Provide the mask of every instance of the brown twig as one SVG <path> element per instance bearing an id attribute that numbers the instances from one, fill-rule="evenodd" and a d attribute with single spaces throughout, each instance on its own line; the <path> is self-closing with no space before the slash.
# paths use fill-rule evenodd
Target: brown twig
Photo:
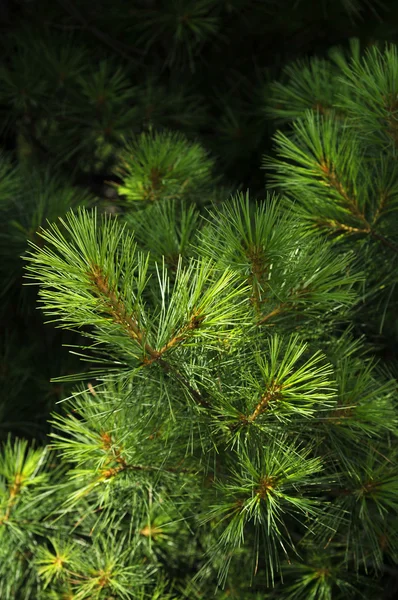
<path id="1" fill-rule="evenodd" d="M 323 220 L 318 220 L 314 226 L 325 226 L 339 230 L 345 231 L 349 233 L 356 234 L 365 234 L 369 235 L 383 244 L 398 253 L 398 245 L 393 242 L 381 234 L 377 232 L 369 226 L 363 229 L 349 226 L 339 222 L 333 219 L 325 219 Z"/>
<path id="2" fill-rule="evenodd" d="M 398 252 L 398 245 L 386 238 L 382 235 L 375 231 L 367 220 L 364 214 L 359 208 L 354 194 L 350 194 L 338 179 L 335 173 L 325 162 L 321 162 L 320 167 L 330 186 L 334 188 L 341 197 L 343 198 L 348 209 L 351 210 L 352 214 L 362 222 L 363 226 L 362 228 L 351 227 L 332 220 L 328 220 L 324 222 L 325 224 L 336 223 L 340 229 L 353 233 L 361 233 L 368 234 L 396 252 Z M 376 213 L 376 218 L 378 217 L 383 206 L 385 200 L 382 196 L 381 202 Z"/>
<path id="3" fill-rule="evenodd" d="M 150 355 L 152 359 L 156 360 L 160 356 L 158 352 L 152 348 L 149 344 L 144 341 L 144 333 L 141 331 L 137 322 L 134 318 L 127 314 L 124 306 L 113 291 L 109 289 L 108 282 L 103 276 L 98 266 L 94 266 L 92 275 L 91 277 L 98 291 L 100 296 L 105 297 L 108 305 L 108 311 L 118 324 L 119 323 L 128 334 L 131 337 L 137 341 L 142 346 L 146 353 Z"/>
<path id="4" fill-rule="evenodd" d="M 161 366 L 166 373 L 170 373 L 185 387 L 189 390 L 196 403 L 206 408 L 211 408 L 210 403 L 205 399 L 201 393 L 196 390 L 174 366 L 167 362 L 161 357 L 166 348 L 164 346 L 161 352 L 153 348 L 145 339 L 145 333 L 141 330 L 137 321 L 132 315 L 128 315 L 124 305 L 118 298 L 115 292 L 109 288 L 108 282 L 97 265 L 93 265 L 89 276 L 94 285 L 96 294 L 103 298 L 105 301 L 107 311 L 112 317 L 116 323 L 120 324 L 126 333 L 133 339 L 138 342 L 150 359 L 144 358 L 142 365 L 148 365 L 154 362 Z M 194 319 L 198 317 L 194 316 Z"/>
<path id="5" fill-rule="evenodd" d="M 260 325 L 264 323 L 271 318 L 282 312 L 287 303 L 281 303 L 281 304 L 259 320 L 259 321 L 255 324 Z"/>
<path id="6" fill-rule="evenodd" d="M 251 423 L 258 418 L 261 414 L 267 410 L 270 402 L 274 399 L 278 399 L 279 395 L 279 391 L 281 390 L 282 385 L 277 385 L 272 381 L 271 387 L 266 390 L 261 397 L 252 414 L 247 418 L 247 422 Z"/>
<path id="7" fill-rule="evenodd" d="M 99 478 L 101 481 L 114 476 L 121 472 L 129 470 L 134 471 L 145 471 L 149 472 L 158 471 L 163 471 L 175 473 L 195 474 L 192 470 L 178 467 L 171 467 L 161 468 L 150 465 L 137 465 L 129 464 L 122 455 L 122 448 L 117 447 L 113 450 L 113 446 L 114 442 L 110 434 L 106 432 L 102 432 L 100 436 L 102 443 L 102 447 L 106 453 L 113 451 L 113 456 L 109 456 L 107 463 L 108 465 L 113 462 L 119 463 L 115 467 L 108 466 L 102 470 Z"/>

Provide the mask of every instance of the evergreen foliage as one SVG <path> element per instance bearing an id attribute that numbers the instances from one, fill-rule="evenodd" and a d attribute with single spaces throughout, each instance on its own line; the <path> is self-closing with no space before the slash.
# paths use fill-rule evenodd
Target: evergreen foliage
<path id="1" fill-rule="evenodd" d="M 32 19 L 6 35 L 7 56 L 0 72 L 3 141 L 14 135 L 17 145 L 0 153 L 2 322 L 12 321 L 1 341 L 3 390 L 0 465 L 0 599 L 174 600 L 208 598 L 307 600 L 379 599 L 391 589 L 398 559 L 397 410 L 397 318 L 398 186 L 396 156 L 397 47 L 380 41 L 368 47 L 354 36 L 346 47 L 335 46 L 325 54 L 286 62 L 278 81 L 270 81 L 271 70 L 264 69 L 253 96 L 260 105 L 245 112 L 248 99 L 228 103 L 216 117 L 205 101 L 203 61 L 213 58 L 238 24 L 252 29 L 256 41 L 267 13 L 280 18 L 286 7 L 306 13 L 305 2 L 225 2 L 138 2 L 124 13 L 114 3 L 90 26 L 90 3 L 61 1 L 32 8 L 11 7 Z M 257 151 L 268 179 L 262 195 L 246 186 L 243 173 Z M 321 2 L 319 10 L 356 17 L 368 3 L 343 0 L 337 3 Z M 60 28 L 80 24 L 93 38 L 53 31 L 64 11 L 69 17 Z M 186 73 L 187 85 L 163 78 L 170 68 Z M 96 175 L 107 184 L 108 198 L 92 184 Z M 268 149 L 261 140 L 275 125 L 279 126 Z M 220 174 L 237 171 L 242 155 L 242 180 Z M 35 29 L 44 10 L 49 27 Z M 213 139 L 204 130 L 215 119 Z M 226 97 L 215 92 L 215 106 Z M 235 137 L 243 122 L 246 135 Z M 134 34 L 136 47 L 125 39 Z"/>

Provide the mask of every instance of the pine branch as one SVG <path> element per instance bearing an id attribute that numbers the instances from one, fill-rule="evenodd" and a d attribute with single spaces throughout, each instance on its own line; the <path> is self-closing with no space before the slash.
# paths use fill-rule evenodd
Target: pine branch
<path id="1" fill-rule="evenodd" d="M 124 306 L 118 299 L 116 295 L 109 287 L 106 279 L 97 265 L 92 265 L 88 275 L 92 279 L 98 291 L 97 293 L 101 297 L 105 296 L 108 307 L 108 311 L 116 322 L 121 325 L 128 335 L 138 342 L 149 355 L 151 356 L 152 360 L 157 360 L 160 356 L 159 352 L 152 348 L 145 340 L 145 332 L 141 331 L 136 320 L 131 316 L 128 315 Z"/>
<path id="2" fill-rule="evenodd" d="M 261 414 L 268 409 L 269 404 L 272 400 L 280 398 L 282 396 L 278 393 L 283 389 L 283 385 L 278 385 L 272 380 L 270 387 L 266 390 L 262 396 L 260 401 L 257 405 L 252 413 L 247 419 L 250 424 Z"/>
<path id="3" fill-rule="evenodd" d="M 280 314 L 287 305 L 286 303 L 281 303 L 281 304 L 266 315 L 262 317 L 257 321 L 257 325 L 260 325 L 266 322 L 270 319 L 279 314 Z"/>
<path id="4" fill-rule="evenodd" d="M 186 387 L 196 402 L 200 405 L 206 408 L 211 408 L 210 403 L 204 398 L 202 394 L 193 388 L 190 384 L 179 372 L 175 367 L 161 358 L 162 354 L 168 349 L 183 339 L 182 334 L 169 341 L 162 349 L 158 351 L 145 341 L 145 333 L 140 329 L 137 321 L 132 316 L 127 315 L 125 307 L 117 297 L 115 293 L 109 289 L 106 280 L 98 266 L 93 265 L 89 274 L 98 290 L 98 293 L 105 296 L 108 300 L 109 311 L 116 323 L 121 324 L 124 329 L 129 336 L 138 341 L 145 351 L 151 357 L 148 361 L 145 356 L 142 364 L 146 366 L 156 361 L 167 373 L 172 373 L 176 379 Z M 186 331 L 197 327 L 197 316 L 194 316 L 190 324 L 186 325 Z"/>
<path id="5" fill-rule="evenodd" d="M 385 246 L 389 248 L 395 252 L 398 252 L 398 244 L 396 244 L 381 234 L 376 231 L 367 223 L 367 227 L 361 228 L 349 226 L 343 223 L 338 222 L 336 219 L 317 219 L 317 223 L 313 226 L 324 227 L 324 226 L 332 228 L 338 231 L 339 230 L 352 234 L 370 235 L 372 237 L 376 240 L 381 242 Z"/>
<path id="6" fill-rule="evenodd" d="M 172 473 L 185 473 L 195 474 L 193 470 L 177 467 L 159 467 L 151 465 L 140 465 L 128 463 L 122 455 L 122 449 L 118 448 L 114 449 L 113 444 L 112 436 L 108 433 L 104 431 L 101 435 L 104 450 L 108 452 L 112 450 L 112 454 L 108 459 L 107 463 L 115 462 L 119 465 L 115 467 L 106 466 L 101 470 L 101 474 L 99 477 L 99 481 L 110 478 L 121 472 L 130 470 L 133 471 L 138 471 L 159 472 L 164 471 Z"/>
<path id="7" fill-rule="evenodd" d="M 398 244 L 395 243 L 376 231 L 372 229 L 369 234 L 375 239 L 381 242 L 382 244 L 391 249 L 395 252 L 398 252 Z"/>

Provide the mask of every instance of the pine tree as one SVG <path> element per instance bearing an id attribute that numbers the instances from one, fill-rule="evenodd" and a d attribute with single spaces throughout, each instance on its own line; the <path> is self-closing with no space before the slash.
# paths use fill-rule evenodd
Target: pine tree
<path id="1" fill-rule="evenodd" d="M 397 562 L 397 363 L 390 350 L 398 337 L 395 257 L 398 249 L 395 112 L 397 52 L 395 45 L 375 45 L 364 52 L 355 38 L 347 51 L 333 48 L 328 59 L 313 58 L 288 65 L 280 82 L 271 85 L 267 113 L 280 121 L 272 155 L 264 156 L 263 165 L 270 173 L 263 198 L 227 187 L 216 172 L 214 160 L 201 143 L 167 125 L 125 135 L 121 119 L 119 144 L 109 153 L 118 210 L 99 205 L 89 193 L 78 194 L 65 179 L 53 180 L 49 170 L 12 164 L 6 155 L 0 157 L 1 197 L 13 200 L 21 209 L 31 202 L 25 229 L 15 217 L 14 230 L 3 239 L 5 255 L 25 254 L 26 282 L 39 287 L 39 303 L 47 321 L 70 334 L 69 347 L 80 363 L 73 374 L 59 375 L 56 383 L 71 386 L 51 419 L 50 443 L 42 444 L 9 437 L 0 454 L 0 596 L 6 598 L 120 599 L 245 598 L 313 599 L 380 598 L 385 573 Z M 81 79 L 83 94 L 97 93 L 105 77 L 114 84 L 114 102 L 129 90 L 121 74 L 103 63 L 91 81 Z M 41 122 L 46 138 L 61 159 L 74 150 L 79 128 L 51 132 L 52 123 Z M 96 161 L 92 138 L 85 136 L 79 151 Z M 9 291 L 21 272 L 3 264 Z M 11 224 L 16 209 L 8 199 L 2 210 Z M 34 291 L 25 285 L 24 298 L 28 307 Z M 169 22 L 165 18 L 161 31 L 167 40 Z M 217 23 L 209 18 L 207 32 L 210 36 Z M 198 20 L 207 5 L 200 2 Z M 174 48 L 171 60 L 182 58 Z"/>

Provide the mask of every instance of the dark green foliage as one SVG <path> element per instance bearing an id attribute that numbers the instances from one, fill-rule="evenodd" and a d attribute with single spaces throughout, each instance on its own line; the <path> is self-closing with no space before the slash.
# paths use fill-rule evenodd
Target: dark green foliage
<path id="1" fill-rule="evenodd" d="M 396 165 L 397 38 L 391 6 L 357 0 L 312 3 L 304 1 L 138 1 L 122 7 L 120 2 L 54 2 L 6 2 L 0 14 L 10 26 L 0 36 L 3 59 L 0 69 L 0 247 L 1 255 L 0 434 L 0 598 L 7 600 L 125 600 L 240 599 L 332 600 L 393 598 L 398 557 L 397 415 L 397 323 L 398 183 Z"/>

